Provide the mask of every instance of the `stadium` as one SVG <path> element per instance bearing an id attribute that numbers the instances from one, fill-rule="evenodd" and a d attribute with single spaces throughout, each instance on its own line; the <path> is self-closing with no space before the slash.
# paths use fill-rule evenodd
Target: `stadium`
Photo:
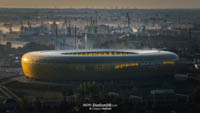
<path id="1" fill-rule="evenodd" d="M 137 78 L 163 77 L 172 77 L 175 72 L 175 67 L 178 57 L 175 53 L 166 51 L 154 50 L 132 50 L 98 49 L 91 50 L 62 50 L 42 51 L 38 51 L 26 53 L 22 58 L 22 65 L 23 71 L 26 77 L 39 80 L 57 81 L 70 80 L 131 80 Z"/>

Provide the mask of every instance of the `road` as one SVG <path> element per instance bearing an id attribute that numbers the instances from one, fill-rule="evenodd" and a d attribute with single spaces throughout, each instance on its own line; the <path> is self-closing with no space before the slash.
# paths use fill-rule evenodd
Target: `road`
<path id="1" fill-rule="evenodd" d="M 21 98 L 20 98 L 14 93 L 9 89 L 6 87 L 4 85 L 11 82 L 16 80 L 18 77 L 22 76 L 22 72 L 20 68 L 0 68 L 0 98 L 7 99 L 13 99 L 17 101 L 17 102 L 21 102 L 22 101 Z"/>

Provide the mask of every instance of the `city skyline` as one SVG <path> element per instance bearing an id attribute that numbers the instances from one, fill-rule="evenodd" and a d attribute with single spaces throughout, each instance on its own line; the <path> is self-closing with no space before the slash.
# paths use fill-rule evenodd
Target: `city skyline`
<path id="1" fill-rule="evenodd" d="M 149 9 L 158 9 L 177 8 L 200 8 L 200 1 L 198 0 L 169 0 L 165 1 L 161 0 L 42 0 L 44 1 L 38 0 L 31 1 L 29 0 L 0 0 L 0 8 L 130 8 Z"/>

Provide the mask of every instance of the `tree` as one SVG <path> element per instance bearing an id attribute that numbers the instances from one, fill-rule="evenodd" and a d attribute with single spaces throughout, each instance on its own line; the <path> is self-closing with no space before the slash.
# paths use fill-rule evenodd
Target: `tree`
<path id="1" fill-rule="evenodd" d="M 40 97 L 36 97 L 35 103 L 33 104 L 35 104 L 35 108 L 37 112 L 40 112 L 42 108 L 41 102 L 39 98 Z"/>
<path id="2" fill-rule="evenodd" d="M 192 100 L 194 103 L 195 104 L 199 104 L 200 106 L 200 86 L 199 86 L 193 90 L 192 95 Z"/>
<path id="3" fill-rule="evenodd" d="M 20 105 L 20 109 L 22 113 L 26 113 L 27 112 L 29 107 L 28 104 L 28 99 L 25 97 L 24 97 L 21 102 Z"/>
<path id="4" fill-rule="evenodd" d="M 200 86 L 199 86 L 195 88 L 192 93 L 192 101 L 194 105 L 195 108 L 194 109 L 195 111 L 200 112 Z"/>

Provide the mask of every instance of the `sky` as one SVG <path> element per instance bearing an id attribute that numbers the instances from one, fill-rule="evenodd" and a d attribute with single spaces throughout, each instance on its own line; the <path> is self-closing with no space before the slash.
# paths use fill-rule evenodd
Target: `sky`
<path id="1" fill-rule="evenodd" d="M 3 8 L 137 8 L 146 9 L 169 8 L 200 8 L 200 0 L 0 0 L 0 7 Z"/>

